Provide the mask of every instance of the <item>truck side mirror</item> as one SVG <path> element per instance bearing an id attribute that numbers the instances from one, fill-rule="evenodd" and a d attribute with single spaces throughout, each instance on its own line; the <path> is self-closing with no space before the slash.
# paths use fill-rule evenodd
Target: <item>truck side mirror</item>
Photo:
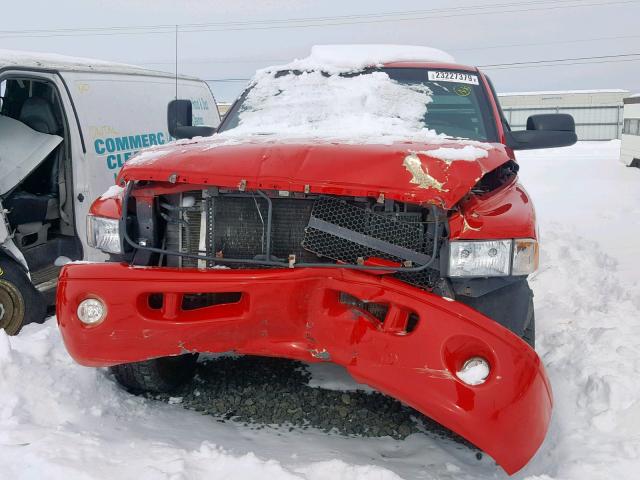
<path id="1" fill-rule="evenodd" d="M 575 144 L 577 140 L 577 136 L 575 132 L 575 123 L 573 117 L 567 114 L 541 114 L 530 116 L 527 120 L 527 129 L 519 131 L 509 131 L 505 132 L 507 146 L 515 150 L 521 150 L 547 148 L 569 146 Z"/>
<path id="2" fill-rule="evenodd" d="M 196 136 L 212 136 L 216 131 L 215 127 L 201 126 L 192 126 L 192 104 L 190 100 L 184 99 L 176 99 L 169 102 L 167 110 L 167 121 L 169 134 L 176 139 L 192 138 Z"/>

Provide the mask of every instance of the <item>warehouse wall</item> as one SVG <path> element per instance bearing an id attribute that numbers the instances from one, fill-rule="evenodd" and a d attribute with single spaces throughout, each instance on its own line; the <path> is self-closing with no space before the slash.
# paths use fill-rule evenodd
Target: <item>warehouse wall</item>
<path id="1" fill-rule="evenodd" d="M 620 138 L 622 133 L 623 119 L 623 98 L 630 93 L 623 90 L 605 91 L 546 92 L 519 93 L 498 95 L 507 119 L 514 130 L 526 128 L 526 119 L 531 115 L 545 113 L 566 113 L 572 115 L 576 123 L 576 132 L 580 140 L 607 140 Z"/>

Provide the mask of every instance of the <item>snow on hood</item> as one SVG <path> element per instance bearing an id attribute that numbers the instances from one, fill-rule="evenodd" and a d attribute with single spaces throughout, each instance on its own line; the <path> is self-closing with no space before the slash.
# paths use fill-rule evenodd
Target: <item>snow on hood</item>
<path id="1" fill-rule="evenodd" d="M 105 200 L 113 198 L 118 198 L 122 197 L 124 190 L 124 188 L 118 185 L 111 185 L 107 190 L 107 191 L 102 194 L 99 198 L 101 200 Z"/>
<path id="2" fill-rule="evenodd" d="M 312 47 L 310 55 L 302 59 L 297 59 L 285 65 L 268 67 L 261 71 L 302 70 L 320 70 L 330 73 L 340 73 L 361 70 L 366 67 L 381 66 L 386 63 L 405 61 L 455 63 L 454 57 L 444 51 L 434 48 L 422 46 L 383 44 L 355 44 L 351 45 L 317 45 Z"/>

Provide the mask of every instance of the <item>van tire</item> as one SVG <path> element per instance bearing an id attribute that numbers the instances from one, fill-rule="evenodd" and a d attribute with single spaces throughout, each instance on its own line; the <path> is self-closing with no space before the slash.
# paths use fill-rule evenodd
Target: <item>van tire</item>
<path id="1" fill-rule="evenodd" d="M 30 323 L 43 323 L 46 315 L 46 307 L 44 299 L 31 283 L 24 271 L 16 262 L 0 254 L 0 329 L 4 329 L 8 335 L 16 335 L 26 325 Z"/>
<path id="2" fill-rule="evenodd" d="M 119 384 L 132 393 L 141 393 L 145 392 L 156 393 L 165 393 L 173 390 L 192 379 L 194 375 L 198 357 L 197 353 L 169 357 L 165 357 L 139 362 L 116 365 L 110 368 Z"/>

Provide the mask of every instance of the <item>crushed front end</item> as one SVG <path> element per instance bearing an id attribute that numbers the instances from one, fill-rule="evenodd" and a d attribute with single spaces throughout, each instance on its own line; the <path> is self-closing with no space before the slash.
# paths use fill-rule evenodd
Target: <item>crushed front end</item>
<path id="1" fill-rule="evenodd" d="M 119 245 L 113 249 L 112 262 L 104 264 L 70 264 L 62 270 L 58 292 L 58 320 L 67 349 L 79 363 L 91 366 L 107 366 L 193 352 L 225 352 L 290 358 L 308 362 L 330 361 L 344 366 L 354 378 L 404 402 L 457 433 L 492 456 L 510 474 L 525 465 L 543 441 L 549 423 L 552 401 L 550 387 L 537 353 L 511 330 L 456 299 L 456 291 L 470 286 L 447 278 L 445 257 L 449 254 L 452 234 L 459 238 L 480 230 L 479 221 L 494 222 L 500 214 L 471 215 L 423 202 L 410 202 L 378 195 L 347 195 L 345 189 L 295 188 L 285 190 L 239 181 L 235 187 L 185 183 L 170 177 L 168 181 L 129 181 L 119 197 L 97 200 L 92 209 L 93 219 L 110 216 L 114 224 L 89 228 L 112 228 L 111 236 L 117 231 Z M 460 373 L 481 358 L 487 370 L 469 377 Z M 513 182 L 498 195 L 515 195 L 512 210 L 522 198 Z M 78 308 L 83 307 L 96 322 L 80 321 Z"/>

